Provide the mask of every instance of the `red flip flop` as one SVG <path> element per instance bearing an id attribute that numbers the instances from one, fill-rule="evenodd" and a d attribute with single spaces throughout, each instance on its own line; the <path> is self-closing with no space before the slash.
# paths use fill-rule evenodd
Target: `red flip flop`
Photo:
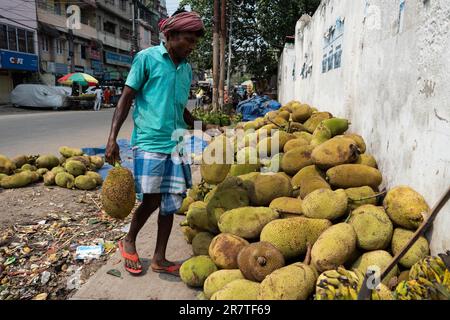
<path id="1" fill-rule="evenodd" d="M 137 253 L 133 254 L 128 254 L 130 253 L 125 252 L 124 247 L 122 241 L 119 241 L 118 243 L 119 249 L 121 254 L 124 259 L 129 260 L 133 262 L 138 262 L 140 263 L 139 257 Z M 142 273 L 142 264 L 141 267 L 138 269 L 134 269 L 126 266 L 126 264 L 124 264 L 125 269 L 130 273 L 133 275 L 138 275 Z"/>
<path id="2" fill-rule="evenodd" d="M 181 266 L 181 264 L 176 264 L 174 265 L 169 266 L 165 267 L 161 267 L 157 268 L 152 267 L 152 271 L 158 273 L 163 273 L 172 275 L 180 277 L 179 276 L 179 270 Z"/>

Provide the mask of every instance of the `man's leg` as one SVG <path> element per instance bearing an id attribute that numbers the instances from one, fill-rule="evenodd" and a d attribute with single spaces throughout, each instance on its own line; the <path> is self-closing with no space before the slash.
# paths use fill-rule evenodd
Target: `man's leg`
<path id="1" fill-rule="evenodd" d="M 154 254 L 152 260 L 152 264 L 151 264 L 153 268 L 158 269 L 162 267 L 166 267 L 175 264 L 167 260 L 165 256 L 166 252 L 167 243 L 172 229 L 173 223 L 173 214 L 165 216 L 159 214 L 158 219 L 158 229 L 157 240 Z"/>
<path id="2" fill-rule="evenodd" d="M 130 254 L 136 253 L 136 247 L 135 243 L 138 234 L 152 213 L 160 206 L 161 198 L 161 194 L 144 194 L 142 203 L 140 205 L 136 210 L 132 218 L 130 229 L 128 233 L 123 242 L 125 251 Z M 129 268 L 137 269 L 141 267 L 138 262 L 134 262 L 126 259 L 125 263 Z M 158 239 L 159 237 L 159 231 L 158 233 Z"/>

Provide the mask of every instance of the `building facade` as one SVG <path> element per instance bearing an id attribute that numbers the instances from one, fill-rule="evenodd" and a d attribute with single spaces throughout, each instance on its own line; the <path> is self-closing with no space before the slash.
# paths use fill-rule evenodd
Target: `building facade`
<path id="1" fill-rule="evenodd" d="M 9 103 L 9 96 L 14 87 L 21 83 L 34 82 L 38 80 L 39 62 L 38 64 L 37 28 L 36 7 L 33 1 L 18 0 L 14 1 L 0 0 L 0 99 L 0 104 Z"/>

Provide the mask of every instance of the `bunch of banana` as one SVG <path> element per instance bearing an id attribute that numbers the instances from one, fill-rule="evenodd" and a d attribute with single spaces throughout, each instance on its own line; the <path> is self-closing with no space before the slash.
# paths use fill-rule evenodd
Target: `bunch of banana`
<path id="1" fill-rule="evenodd" d="M 431 300 L 430 290 L 423 284 L 416 280 L 410 280 L 408 281 L 403 281 L 398 284 L 394 292 L 394 296 L 396 300 Z"/>
<path id="2" fill-rule="evenodd" d="M 436 300 L 446 300 L 450 298 L 450 272 L 440 257 L 435 257 L 429 256 L 414 264 L 412 267 L 409 274 L 409 279 L 416 281 L 426 288 L 431 299 Z"/>

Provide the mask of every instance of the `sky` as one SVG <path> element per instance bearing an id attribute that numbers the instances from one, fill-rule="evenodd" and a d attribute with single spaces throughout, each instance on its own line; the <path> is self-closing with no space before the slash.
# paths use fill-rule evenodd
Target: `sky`
<path id="1" fill-rule="evenodd" d="M 180 0 L 166 0 L 166 5 L 169 16 L 170 16 L 175 12 L 178 7 Z"/>

